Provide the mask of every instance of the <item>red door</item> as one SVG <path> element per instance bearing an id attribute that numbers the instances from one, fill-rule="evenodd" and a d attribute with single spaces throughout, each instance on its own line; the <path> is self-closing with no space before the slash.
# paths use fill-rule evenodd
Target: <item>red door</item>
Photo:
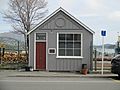
<path id="1" fill-rule="evenodd" d="M 46 42 L 36 42 L 36 69 L 43 70 L 47 69 L 46 68 Z"/>

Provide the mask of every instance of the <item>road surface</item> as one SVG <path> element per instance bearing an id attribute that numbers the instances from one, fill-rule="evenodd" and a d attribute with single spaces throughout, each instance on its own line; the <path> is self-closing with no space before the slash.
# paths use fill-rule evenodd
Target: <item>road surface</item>
<path id="1" fill-rule="evenodd" d="M 46 77 L 48 78 L 32 77 L 5 77 L 1 79 L 0 80 L 0 90 L 120 90 L 120 82 L 119 80 L 115 80 L 111 78 L 59 78 L 55 77 L 50 78 Z"/>

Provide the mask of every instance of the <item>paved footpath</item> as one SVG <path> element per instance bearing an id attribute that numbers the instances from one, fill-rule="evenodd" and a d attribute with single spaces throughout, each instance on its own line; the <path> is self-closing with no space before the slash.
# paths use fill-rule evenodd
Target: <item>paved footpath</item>
<path id="1" fill-rule="evenodd" d="M 83 74 L 72 72 L 55 72 L 41 71 L 26 72 L 21 72 L 14 70 L 7 70 L 3 71 L 0 71 L 0 78 L 8 76 L 6 77 L 77 77 L 75 78 L 79 77 L 77 78 L 81 77 L 86 78 L 84 77 L 88 78 L 86 77 L 97 78 L 108 78 L 115 77 L 118 75 L 116 74 L 102 74 L 104 75 L 98 74 L 93 74 L 95 73 L 91 74 L 83 75 Z"/>

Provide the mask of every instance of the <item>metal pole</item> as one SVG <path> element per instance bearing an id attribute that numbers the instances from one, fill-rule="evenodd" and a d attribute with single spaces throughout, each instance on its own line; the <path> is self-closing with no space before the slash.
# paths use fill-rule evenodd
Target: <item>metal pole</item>
<path id="1" fill-rule="evenodd" d="M 104 59 L 104 36 L 102 36 L 102 68 L 101 73 L 103 76 L 103 69 L 104 61 L 103 63 Z"/>

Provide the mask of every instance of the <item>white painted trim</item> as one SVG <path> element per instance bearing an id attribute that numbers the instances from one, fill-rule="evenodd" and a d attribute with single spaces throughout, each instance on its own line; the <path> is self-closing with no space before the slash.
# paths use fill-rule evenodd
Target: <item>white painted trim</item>
<path id="1" fill-rule="evenodd" d="M 64 13 L 70 17 L 79 24 L 81 25 L 86 29 L 93 34 L 96 33 L 88 27 L 77 19 L 69 13 L 64 9 L 61 7 L 59 8 L 47 17 L 38 24 L 31 30 L 27 33 L 28 35 L 35 30 L 41 25 L 48 20 L 53 16 L 59 12 L 60 11 L 64 12 Z"/>
<path id="2" fill-rule="evenodd" d="M 84 36 L 83 38 L 83 33 L 81 33 L 81 55 L 83 58 L 83 40 Z"/>
<path id="3" fill-rule="evenodd" d="M 30 36 L 28 36 L 29 38 L 29 49 L 28 53 L 29 57 L 28 60 L 29 58 L 28 66 L 30 66 Z"/>
<path id="4" fill-rule="evenodd" d="M 57 31 L 57 58 L 58 56 L 58 40 L 59 36 L 58 38 L 59 34 Z"/>
<path id="5" fill-rule="evenodd" d="M 34 70 L 36 70 L 36 33 L 34 33 Z"/>
<path id="6" fill-rule="evenodd" d="M 46 35 L 46 72 L 48 69 L 48 51 L 47 53 L 48 49 L 47 51 L 48 47 L 48 33 L 46 32 L 45 31 Z"/>
<path id="7" fill-rule="evenodd" d="M 83 58 L 83 33 L 79 32 L 57 32 L 57 54 L 56 58 Z M 58 40 L 59 42 L 58 38 L 59 40 L 59 34 L 81 34 L 81 56 L 59 56 L 58 53 L 59 49 L 58 51 L 59 47 L 58 49 L 59 45 L 58 42 L 59 44 Z"/>
<path id="8" fill-rule="evenodd" d="M 83 58 L 85 57 L 79 56 L 58 56 L 55 58 Z"/>
<path id="9" fill-rule="evenodd" d="M 36 40 L 36 42 L 46 42 L 46 40 Z"/>
<path id="10" fill-rule="evenodd" d="M 49 48 L 48 50 L 48 54 L 56 54 L 56 49 L 57 48 Z M 50 53 L 50 51 L 49 53 L 50 49 L 54 49 L 55 51 L 54 53 Z"/>
<path id="11" fill-rule="evenodd" d="M 48 52 L 47 54 L 48 50 L 47 52 L 48 46 L 48 33 L 46 32 L 35 32 L 34 35 L 34 70 L 36 70 L 36 42 L 46 42 L 46 70 L 48 70 Z M 36 40 L 36 33 L 46 33 L 46 40 Z"/>

